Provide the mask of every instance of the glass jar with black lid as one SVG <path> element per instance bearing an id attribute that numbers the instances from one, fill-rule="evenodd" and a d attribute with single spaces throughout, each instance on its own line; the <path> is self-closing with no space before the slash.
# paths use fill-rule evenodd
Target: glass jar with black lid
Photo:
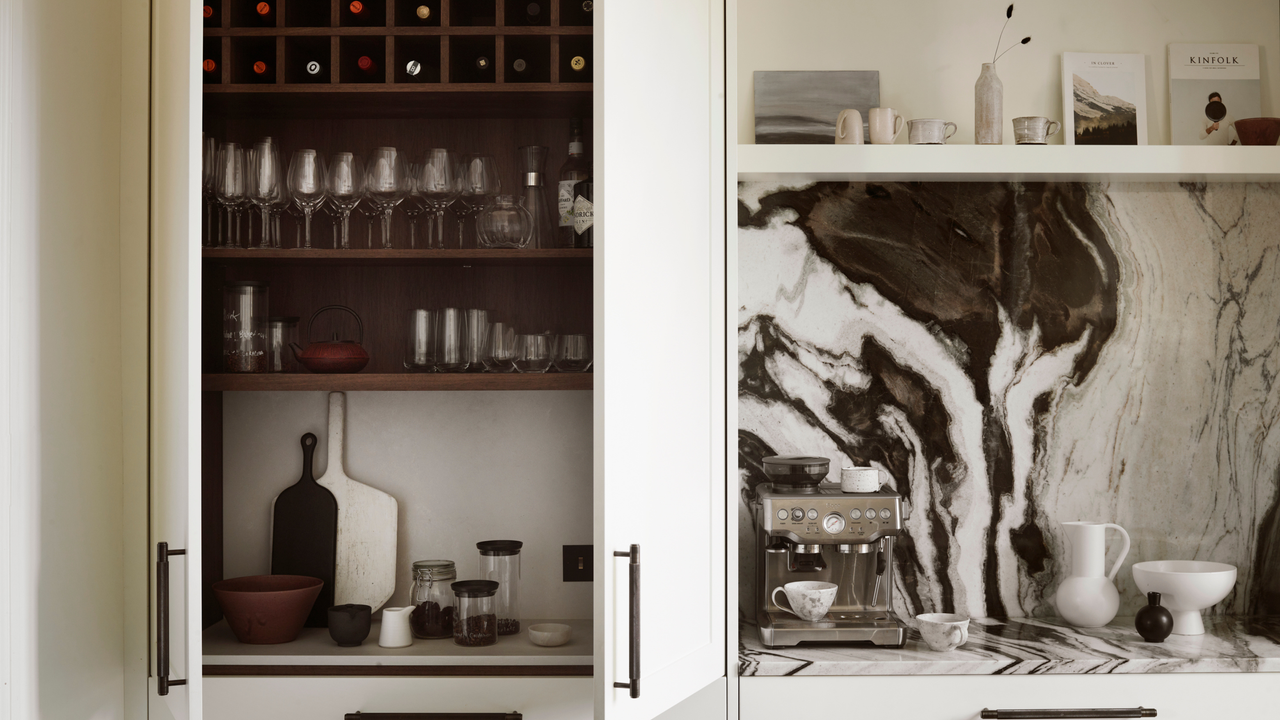
<path id="1" fill-rule="evenodd" d="M 455 581 L 450 586 L 456 598 L 456 613 L 454 618 L 453 633 L 454 641 L 457 645 L 465 647 L 477 647 L 497 644 L 497 618 L 494 611 L 495 594 L 498 590 L 498 582 L 486 580 Z"/>
<path id="2" fill-rule="evenodd" d="M 480 553 L 480 576 L 498 583 L 495 606 L 497 617 L 498 635 L 512 635 L 520 633 L 519 591 L 520 577 L 520 552 L 524 543 L 514 540 L 493 540 L 476 543 Z"/>
<path id="3" fill-rule="evenodd" d="M 410 624 L 414 636 L 423 639 L 449 638 L 453 635 L 456 606 L 455 596 L 450 586 L 457 579 L 455 562 L 447 560 L 424 560 L 413 563 L 414 582 L 411 599 L 414 609 L 410 617 Z"/>

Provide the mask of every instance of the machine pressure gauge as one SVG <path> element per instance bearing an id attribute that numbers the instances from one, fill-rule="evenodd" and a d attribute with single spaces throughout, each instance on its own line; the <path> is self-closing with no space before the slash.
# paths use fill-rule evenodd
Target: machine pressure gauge
<path id="1" fill-rule="evenodd" d="M 844 531 L 846 527 L 846 522 L 843 516 L 839 513 L 830 513 L 823 519 L 823 527 L 825 531 L 831 535 L 837 535 Z"/>

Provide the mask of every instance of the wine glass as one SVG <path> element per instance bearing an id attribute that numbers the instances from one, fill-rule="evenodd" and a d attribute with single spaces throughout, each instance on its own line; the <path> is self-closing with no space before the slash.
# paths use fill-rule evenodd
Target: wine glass
<path id="1" fill-rule="evenodd" d="M 417 179 L 417 190 L 424 203 L 434 214 L 433 238 L 428 245 L 440 248 L 444 247 L 443 219 L 445 210 L 456 196 L 457 186 L 454 177 L 454 161 L 449 151 L 442 148 L 433 148 L 426 154 Z"/>
<path id="2" fill-rule="evenodd" d="M 372 152 L 366 170 L 367 196 L 376 208 L 382 212 L 382 242 L 384 250 L 392 248 L 390 231 L 391 217 L 395 207 L 403 200 L 409 189 L 407 170 L 402 154 L 392 147 L 379 147 Z"/>
<path id="3" fill-rule="evenodd" d="M 381 212 L 375 205 L 372 199 L 368 194 L 367 185 L 365 195 L 357 208 L 367 220 L 366 245 L 367 248 L 372 248 L 372 230 L 375 218 L 380 216 Z"/>
<path id="4" fill-rule="evenodd" d="M 350 249 L 349 236 L 349 217 L 351 212 L 364 196 L 365 188 L 365 175 L 363 165 L 359 157 L 350 152 L 334 153 L 329 166 L 326 185 L 329 198 L 341 220 L 342 226 L 340 244 L 341 249 Z"/>
<path id="5" fill-rule="evenodd" d="M 410 220 L 410 248 L 416 248 L 416 230 L 418 218 L 426 209 L 417 190 L 417 178 L 420 173 L 420 165 L 413 163 L 408 163 L 408 179 L 409 187 L 403 205 L 405 214 Z"/>
<path id="6" fill-rule="evenodd" d="M 276 146 L 267 139 L 256 143 L 249 156 L 247 194 L 248 200 L 260 210 L 262 222 L 262 238 L 258 248 L 269 247 L 268 237 L 270 221 L 269 215 L 271 206 L 276 202 L 281 191 L 280 165 Z"/>
<path id="7" fill-rule="evenodd" d="M 202 193 L 206 215 L 206 229 L 204 241 L 204 246 L 212 246 L 218 244 L 214 231 L 214 217 L 216 213 L 217 144 L 215 138 L 203 134 L 202 151 Z"/>
<path id="8" fill-rule="evenodd" d="M 456 171 L 457 194 L 451 208 L 458 218 L 458 248 L 464 247 L 464 230 L 466 218 L 477 214 L 495 196 L 500 192 L 500 183 L 496 163 L 492 157 L 481 155 L 466 155 L 458 165 Z"/>
<path id="9" fill-rule="evenodd" d="M 233 212 L 246 200 L 244 169 L 245 158 L 243 149 L 238 144 L 229 142 L 220 145 L 217 156 L 216 196 L 219 203 L 225 210 L 228 216 L 226 245 L 230 246 L 234 243 L 231 235 L 231 223 Z M 234 244 L 238 247 L 238 234 L 239 226 L 236 222 L 236 235 Z"/>
<path id="10" fill-rule="evenodd" d="M 305 228 L 305 249 L 311 249 L 311 222 L 312 214 L 326 198 L 325 181 L 325 160 L 313 149 L 304 149 L 294 152 L 290 165 L 288 179 L 289 192 L 295 203 L 303 213 Z"/>

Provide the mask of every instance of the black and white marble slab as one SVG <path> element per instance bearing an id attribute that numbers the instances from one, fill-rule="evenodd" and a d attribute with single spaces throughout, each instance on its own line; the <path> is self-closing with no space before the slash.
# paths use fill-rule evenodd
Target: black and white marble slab
<path id="1" fill-rule="evenodd" d="M 1133 618 L 1118 618 L 1105 628 L 1076 629 L 1054 620 L 1016 619 L 1006 621 L 977 619 L 970 622 L 968 643 L 950 652 L 933 652 L 912 628 L 902 649 L 865 646 L 808 644 L 787 648 L 769 649 L 761 646 L 756 628 L 744 623 L 740 630 L 739 672 L 741 676 L 815 676 L 944 674 L 961 675 L 1187 673 L 1224 672 L 1280 672 L 1280 618 L 1255 619 L 1219 616 L 1205 619 L 1206 633 L 1200 636 L 1172 636 L 1161 643 L 1145 643 L 1133 628 Z"/>

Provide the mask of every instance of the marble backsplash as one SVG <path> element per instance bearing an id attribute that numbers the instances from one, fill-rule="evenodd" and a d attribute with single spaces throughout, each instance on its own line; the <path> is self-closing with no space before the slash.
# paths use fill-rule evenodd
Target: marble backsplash
<path id="1" fill-rule="evenodd" d="M 1272 385 L 1280 369 L 1280 186 L 1249 184 L 961 184 L 742 183 L 739 189 L 739 428 L 741 609 L 752 617 L 755 533 L 750 507 L 763 455 L 801 453 L 829 456 L 833 466 L 870 463 L 902 494 L 911 514 L 895 553 L 895 599 L 900 615 L 950 610 L 978 617 L 1053 616 L 1052 595 L 1071 559 L 1061 521 L 1113 521 L 1128 529 L 1134 544 L 1117 578 L 1124 615 L 1143 605 L 1128 566 L 1149 559 L 1198 559 L 1232 563 L 1240 569 L 1236 589 L 1214 613 L 1280 614 L 1280 392 Z"/>

